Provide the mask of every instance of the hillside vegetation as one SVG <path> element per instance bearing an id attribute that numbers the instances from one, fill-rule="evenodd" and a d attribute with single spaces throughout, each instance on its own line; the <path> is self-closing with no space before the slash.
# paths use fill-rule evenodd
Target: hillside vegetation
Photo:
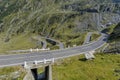
<path id="1" fill-rule="evenodd" d="M 112 55 L 98 54 L 97 53 L 96 58 L 95 60 L 86 61 L 84 60 L 84 56 L 82 55 L 83 56 L 78 56 L 70 58 L 63 60 L 64 62 L 63 61 L 61 65 L 59 65 L 59 62 L 57 66 L 55 65 L 53 68 L 53 72 L 54 70 L 53 74 L 54 80 L 58 79 L 63 80 L 119 80 L 120 76 L 120 64 L 119 66 L 120 62 L 119 59 L 120 55 Z"/>
<path id="2" fill-rule="evenodd" d="M 3 35 L 1 41 L 2 48 L 4 45 L 3 46 L 2 43 L 9 45 L 10 41 L 9 43 L 5 43 L 11 40 L 16 36 L 16 37 L 22 34 L 34 34 L 39 35 L 45 37 L 52 37 L 63 42 L 64 42 L 65 46 L 77 44 L 77 45 L 81 45 L 83 43 L 85 34 L 86 34 L 86 29 L 87 31 L 92 30 L 96 30 L 95 24 L 91 24 L 93 23 L 93 20 L 91 20 L 92 14 L 88 14 L 84 13 L 84 14 L 79 12 L 79 9 L 81 9 L 89 7 L 87 4 L 89 3 L 89 1 L 79 0 L 81 1 L 77 0 L 73 1 L 74 0 L 60 0 L 62 1 L 54 0 L 48 0 L 50 1 L 44 0 L 11 0 L 2 0 L 0 4 L 0 9 L 1 11 L 0 16 L 1 14 L 0 21 L 0 29 L 1 35 L 4 34 L 4 37 Z M 69 6 L 73 6 L 71 8 L 67 7 Z M 8 49 L 8 50 L 12 50 L 7 48 L 4 51 Z M 26 48 L 23 46 L 26 50 L 27 46 Z M 34 47 L 30 46 L 33 48 L 36 48 Z M 20 42 L 20 37 L 19 40 Z M 28 38 L 30 38 L 29 36 Z M 15 38 L 14 40 L 16 40 Z M 15 46 L 17 47 L 17 45 Z M 15 49 L 14 47 L 13 49 Z M 19 48 L 15 48 L 17 49 Z M 81 4 L 82 3 L 84 4 Z M 87 26 L 88 25 L 90 26 Z"/>
<path id="3" fill-rule="evenodd" d="M 114 28 L 112 33 L 110 35 L 110 40 L 112 41 L 113 40 L 117 41 L 118 40 L 119 42 L 120 38 L 120 24 L 119 22 L 115 28 Z"/>
<path id="4" fill-rule="evenodd" d="M 117 26 L 114 26 L 116 27 L 112 30 L 114 31 L 110 34 L 110 37 L 108 41 L 109 45 L 107 51 L 105 52 L 110 53 L 120 53 L 120 24 L 119 22 Z"/>
<path id="5" fill-rule="evenodd" d="M 93 22 L 96 20 L 93 20 L 92 15 L 85 12 L 80 12 L 86 10 L 87 10 L 91 8 L 95 8 L 97 3 L 99 0 L 92 1 L 88 0 L 59 0 L 61 1 L 55 0 L 48 0 L 50 1 L 42 0 L 18 0 L 11 0 L 13 1 L 7 0 L 3 0 L 1 4 L 1 15 L 2 15 L 0 19 L 1 21 L 1 32 L 7 31 L 6 32 L 5 41 L 8 41 L 12 36 L 17 35 L 21 33 L 37 33 L 43 36 L 61 37 L 63 35 L 68 36 L 67 34 L 70 36 L 72 36 L 72 34 L 78 34 L 82 33 L 79 31 L 92 30 L 97 30 L 96 25 L 97 24 Z M 58 33 L 63 33 L 62 35 L 60 34 Z M 66 33 L 64 33 L 65 31 Z"/>
<path id="6" fill-rule="evenodd" d="M 13 39 L 16 35 L 16 39 L 13 40 L 15 40 L 22 34 L 26 34 L 30 35 L 34 34 L 39 35 L 45 37 L 51 37 L 64 43 L 65 46 L 80 45 L 84 42 L 84 38 L 87 32 L 90 31 L 99 31 L 101 30 L 101 26 L 98 26 L 98 20 L 97 15 L 99 10 L 97 8 L 97 4 L 105 2 L 106 4 L 108 1 L 111 2 L 113 1 L 111 0 L 105 0 L 107 1 L 100 0 L 56 0 L 12 0 L 1 0 L 0 7 L 0 35 L 5 34 L 2 37 L 1 41 L 0 41 L 2 46 L 3 46 L 2 43 L 9 45 L 11 44 L 6 43 Z M 110 17 L 113 16 L 117 16 L 113 13 L 109 14 L 103 14 L 103 18 L 101 18 L 101 23 L 105 24 L 114 18 Z M 107 7 L 102 5 L 101 7 L 100 5 L 100 10 L 103 10 Z M 119 8 L 117 5 L 116 6 L 115 10 L 113 12 Z M 30 39 L 31 37 L 32 36 L 28 37 L 25 37 Z M 36 48 L 32 45 L 31 46 L 32 48 Z M 8 49 L 8 50 L 12 50 L 7 48 L 4 51 Z M 24 45 L 23 46 L 25 49 L 28 48 L 28 47 L 25 48 Z M 12 48 L 15 49 L 19 49 L 17 48 Z M 19 40 L 20 42 L 20 37 Z M 28 40 L 27 38 L 26 41 Z"/>
<path id="7" fill-rule="evenodd" d="M 46 37 L 50 37 L 54 39 L 58 40 L 64 43 L 65 47 L 76 45 L 82 45 L 84 41 L 86 35 L 89 31 L 93 32 L 97 32 L 103 30 L 105 25 L 109 22 L 116 24 L 119 19 L 120 16 L 115 13 L 119 13 L 120 5 L 116 4 L 114 9 L 111 12 L 110 7 L 113 5 L 102 5 L 100 6 L 100 10 L 98 10 L 98 5 L 96 4 L 102 3 L 117 2 L 120 0 L 0 0 L 0 54 L 7 52 L 10 54 L 11 53 L 7 51 L 14 50 L 25 49 L 36 48 L 40 48 L 41 45 L 36 42 L 36 41 L 31 38 L 35 36 Z M 95 60 L 88 61 L 84 61 L 84 57 L 82 56 L 78 57 L 80 56 L 69 58 L 64 60 L 59 64 L 55 64 L 55 66 L 53 66 L 53 76 L 54 80 L 107 80 L 119 80 L 120 76 L 120 61 L 119 59 L 120 55 L 113 55 L 109 54 L 107 55 L 103 55 L 97 54 Z M 22 67 L 9 67 L 1 69 L 0 70 L 0 79 L 5 80 L 21 80 L 24 76 L 25 72 Z M 110 30 L 111 35 L 109 43 L 115 45 L 115 47 L 111 45 L 110 47 L 109 51 L 114 49 L 111 46 L 114 47 L 116 53 L 119 48 L 118 46 L 116 50 L 116 43 L 117 45 L 119 42 L 120 32 L 119 34 L 120 22 L 114 29 L 114 24 L 112 27 L 111 32 Z M 93 34 L 91 40 L 96 40 L 96 37 L 101 36 L 97 34 Z M 19 75 L 16 79 L 15 77 L 17 76 L 11 74 L 19 70 Z M 46 47 L 53 47 L 53 45 L 48 46 Z M 98 16 L 98 15 L 102 15 L 103 16 Z M 113 52 L 115 51 L 111 51 L 111 53 Z"/>

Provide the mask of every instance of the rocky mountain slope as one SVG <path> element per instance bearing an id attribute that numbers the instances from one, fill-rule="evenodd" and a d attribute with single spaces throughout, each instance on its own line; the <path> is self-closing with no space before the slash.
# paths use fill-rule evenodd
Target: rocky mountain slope
<path id="1" fill-rule="evenodd" d="M 3 41 L 7 42 L 15 36 L 22 34 L 36 34 L 45 37 L 50 37 L 54 38 L 63 42 L 65 42 L 65 44 L 78 44 L 78 45 L 82 44 L 84 39 L 84 35 L 89 31 L 99 31 L 107 27 L 105 26 L 111 24 L 116 24 L 116 23 L 119 19 L 120 16 L 118 14 L 114 13 L 119 10 L 120 7 L 117 3 L 114 8 L 114 9 L 111 8 L 112 4 L 110 5 L 100 5 L 99 9 L 98 6 L 98 4 L 104 3 L 108 3 L 108 2 L 112 3 L 114 1 L 110 0 L 48 0 L 50 1 L 46 0 L 0 0 L 0 30 L 1 34 L 5 33 Z"/>

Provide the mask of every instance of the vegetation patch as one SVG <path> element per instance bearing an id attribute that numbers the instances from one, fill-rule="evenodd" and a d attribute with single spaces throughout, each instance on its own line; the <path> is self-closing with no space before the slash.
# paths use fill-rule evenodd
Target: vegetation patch
<path id="1" fill-rule="evenodd" d="M 31 35 L 29 34 L 23 34 L 12 37 L 12 40 L 11 38 L 9 42 L 5 42 L 4 39 L 4 34 L 0 34 L 0 38 L 1 36 L 0 41 L 0 45 L 1 43 L 0 49 L 0 53 L 7 53 L 5 52 L 11 53 L 8 51 L 15 50 L 21 50 L 35 48 L 36 46 L 36 42 L 32 40 Z"/>
<path id="2" fill-rule="evenodd" d="M 93 41 L 97 40 L 100 36 L 100 34 L 98 33 L 93 33 L 91 36 L 91 41 Z"/>
<path id="3" fill-rule="evenodd" d="M 83 55 L 74 57 L 68 58 L 64 60 L 59 64 L 60 63 L 56 64 L 55 65 L 54 67 L 53 65 L 53 78 L 54 78 L 53 80 L 59 79 L 60 80 L 118 80 L 120 77 L 119 71 L 120 67 L 120 63 L 119 59 L 120 55 L 103 54 L 102 54 L 96 54 L 95 56 L 97 57 L 93 60 L 89 60 L 85 61 L 84 59 L 85 57 Z"/>

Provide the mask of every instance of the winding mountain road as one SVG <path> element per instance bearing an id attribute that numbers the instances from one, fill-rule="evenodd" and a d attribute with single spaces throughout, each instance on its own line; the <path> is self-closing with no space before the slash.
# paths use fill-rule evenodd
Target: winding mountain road
<path id="1" fill-rule="evenodd" d="M 27 62 L 31 62 L 33 63 L 35 61 L 39 61 L 41 60 L 54 58 L 56 60 L 62 58 L 64 58 L 77 55 L 81 54 L 85 54 L 87 52 L 95 50 L 103 46 L 106 41 L 107 41 L 108 35 L 106 34 L 101 33 L 101 37 L 96 41 L 92 42 L 91 43 L 80 46 L 78 46 L 70 48 L 58 50 L 49 51 L 41 52 L 36 52 L 24 54 L 18 54 L 4 55 L 0 55 L 0 65 L 1 69 L 3 67 L 11 66 L 20 65 L 24 64 L 25 60 Z"/>

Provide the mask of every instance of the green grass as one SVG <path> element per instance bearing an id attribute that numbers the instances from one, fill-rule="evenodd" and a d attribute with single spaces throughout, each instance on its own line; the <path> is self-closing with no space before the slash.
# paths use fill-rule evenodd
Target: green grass
<path id="1" fill-rule="evenodd" d="M 25 71 L 22 67 L 18 66 L 14 66 L 16 67 L 6 67 L 1 69 L 0 67 L 0 80 L 14 80 L 13 77 L 14 77 L 16 76 L 12 76 L 11 77 L 12 73 L 17 72 L 19 72 L 20 77 L 17 79 L 15 79 L 16 80 L 22 80 L 22 79 L 25 75 L 26 72 Z M 1 79 L 1 75 L 2 76 L 4 75 L 8 76 Z"/>
<path id="2" fill-rule="evenodd" d="M 97 33 L 93 33 L 91 37 L 91 41 L 93 41 L 97 40 L 100 36 L 101 35 Z"/>
<path id="3" fill-rule="evenodd" d="M 11 50 L 17 50 L 26 49 L 35 48 L 35 46 L 36 46 L 34 41 L 32 41 L 31 36 L 34 34 L 30 35 L 32 34 L 23 34 L 12 37 L 12 40 L 11 38 L 9 42 L 4 42 L 4 36 L 5 36 L 3 32 L 1 35 L 0 33 L 0 46 L 1 44 L 0 49 L 0 53 L 4 53 Z"/>
<path id="4" fill-rule="evenodd" d="M 110 34 L 115 30 L 113 29 L 117 26 L 115 24 L 113 25 L 108 28 L 109 30 L 108 34 Z"/>
<path id="5" fill-rule="evenodd" d="M 83 58 L 84 60 L 84 56 L 82 55 L 83 56 L 78 56 L 70 58 L 68 58 L 64 60 L 63 61 L 61 64 L 62 65 L 58 65 L 56 64 L 53 69 L 53 77 L 54 79 L 52 80 L 118 80 L 120 77 L 120 72 L 117 73 L 113 70 L 120 70 L 120 55 L 111 55 L 107 54 L 109 55 L 105 54 L 103 55 L 97 54 L 95 59 L 94 60 L 82 61 Z"/>

